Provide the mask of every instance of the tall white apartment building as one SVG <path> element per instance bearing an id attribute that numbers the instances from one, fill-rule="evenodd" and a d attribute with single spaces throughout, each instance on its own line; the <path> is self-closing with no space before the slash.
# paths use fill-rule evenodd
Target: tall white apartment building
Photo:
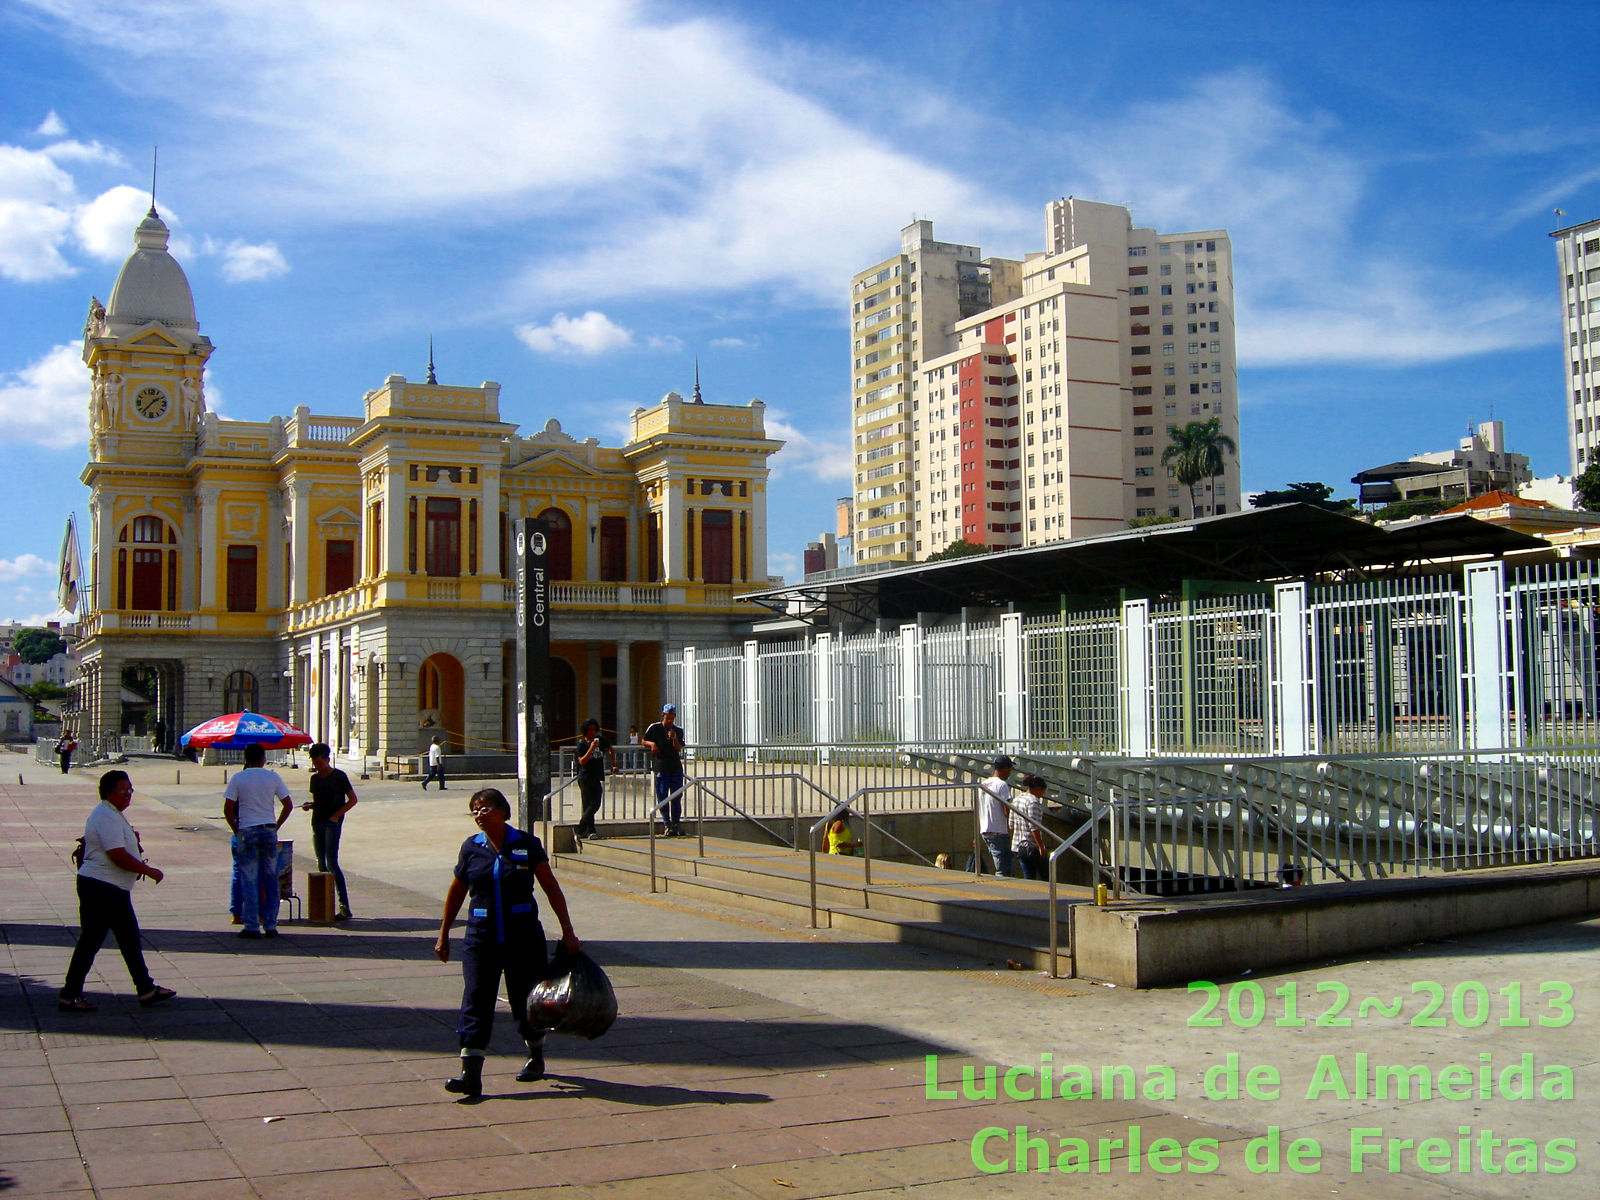
<path id="1" fill-rule="evenodd" d="M 919 420 L 920 364 L 951 349 L 956 322 L 1020 291 L 1020 262 L 983 258 L 979 247 L 935 241 L 932 221 L 918 220 L 903 228 L 900 253 L 857 274 L 851 283 L 853 496 L 852 545 L 856 562 L 911 561 L 915 556 L 913 477 L 914 434 Z"/>
<path id="2" fill-rule="evenodd" d="M 1001 549 L 1113 531 L 1137 516 L 1190 516 L 1187 492 L 1159 461 L 1171 426 L 1218 417 L 1222 433 L 1239 442 L 1231 248 L 1224 230 L 1168 234 L 1134 226 L 1126 208 L 1069 198 L 1046 206 L 1047 249 L 1006 272 L 988 308 L 956 317 L 941 348 L 932 336 L 923 339 L 906 410 L 890 413 L 909 437 L 907 485 L 894 492 L 912 558 L 922 559 L 959 539 Z M 1229 455 L 1222 475 L 1197 487 L 1194 516 L 1238 510 L 1241 498 L 1237 457 Z M 858 533 L 877 481 L 864 471 L 858 439 L 856 485 Z M 858 418 L 880 410 L 857 401 Z"/>
<path id="3" fill-rule="evenodd" d="M 1600 219 L 1554 231 L 1551 235 L 1556 242 L 1564 308 L 1563 329 L 1567 351 L 1567 377 L 1570 400 L 1569 446 L 1572 475 L 1578 475 L 1592 465 L 1600 448 Z"/>

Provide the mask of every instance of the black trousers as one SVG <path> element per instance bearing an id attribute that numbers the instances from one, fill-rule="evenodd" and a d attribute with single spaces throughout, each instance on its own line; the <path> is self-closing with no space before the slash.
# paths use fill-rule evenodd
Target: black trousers
<path id="1" fill-rule="evenodd" d="M 534 923 L 532 930 L 509 931 L 506 943 L 495 942 L 493 924 L 488 922 L 484 935 L 471 928 L 463 944 L 462 957 L 464 988 L 457 1030 L 461 1049 L 483 1052 L 490 1044 L 500 979 L 504 977 L 507 996 L 519 1034 L 528 1042 L 543 1041 L 543 1033 L 527 1024 L 527 999 L 547 963 L 547 950 L 542 925 Z"/>
<path id="2" fill-rule="evenodd" d="M 81 875 L 77 876 L 81 933 L 73 953 L 60 997 L 69 1000 L 81 996 L 87 975 L 108 932 L 114 936 L 137 993 L 148 993 L 154 985 L 143 957 L 140 932 L 129 892 L 115 885 Z"/>
<path id="3" fill-rule="evenodd" d="M 602 805 L 604 784 L 602 778 L 588 778 L 579 774 L 578 783 L 582 806 L 582 811 L 578 829 L 579 834 L 592 834 L 596 832 L 595 818 Z"/>

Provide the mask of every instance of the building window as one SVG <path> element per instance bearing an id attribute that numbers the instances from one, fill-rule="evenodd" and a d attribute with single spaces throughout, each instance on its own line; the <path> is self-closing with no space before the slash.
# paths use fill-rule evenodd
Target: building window
<path id="1" fill-rule="evenodd" d="M 324 596 L 350 588 L 354 583 L 354 543 L 351 539 L 339 540 L 329 540 L 325 545 Z"/>
<path id="2" fill-rule="evenodd" d="M 627 519 L 621 516 L 603 516 L 600 521 L 599 537 L 600 543 L 600 577 L 604 582 L 621 582 L 627 579 L 626 553 L 627 547 Z"/>
<path id="3" fill-rule="evenodd" d="M 453 498 L 431 497 L 426 500 L 425 556 L 426 572 L 431 577 L 457 577 L 460 573 L 460 500 Z"/>
<path id="4" fill-rule="evenodd" d="M 257 679 L 251 672 L 241 670 L 233 672 L 226 677 L 223 702 L 225 712 L 259 711 L 259 687 Z"/>
<path id="5" fill-rule="evenodd" d="M 559 508 L 551 507 L 539 512 L 536 517 L 546 523 L 547 552 L 546 563 L 550 578 L 554 580 L 571 580 L 573 576 L 572 541 L 572 526 L 570 518 L 565 511 Z"/>
<path id="6" fill-rule="evenodd" d="M 257 547 L 250 545 L 229 545 L 227 553 L 226 603 L 228 612 L 254 612 L 257 608 Z"/>

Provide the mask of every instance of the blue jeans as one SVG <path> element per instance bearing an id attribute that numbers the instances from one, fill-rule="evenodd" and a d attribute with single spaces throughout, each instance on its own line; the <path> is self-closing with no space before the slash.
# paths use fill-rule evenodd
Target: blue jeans
<path id="1" fill-rule="evenodd" d="M 447 790 L 446 786 L 443 760 L 429 766 L 421 785 L 424 791 L 430 781 L 437 780 L 440 790 Z"/>
<path id="2" fill-rule="evenodd" d="M 1009 832 L 1002 834 L 983 834 L 982 838 L 994 863 L 994 875 L 1002 877 L 1012 877 L 1013 856 L 1011 845 L 1011 836 Z"/>
<path id="3" fill-rule="evenodd" d="M 657 772 L 655 779 L 655 787 L 658 809 L 664 822 L 671 831 L 679 828 L 681 819 L 681 795 L 678 795 L 683 787 L 683 776 L 681 771 L 675 772 Z"/>
<path id="4" fill-rule="evenodd" d="M 243 828 L 238 831 L 239 848 L 237 861 L 241 891 L 241 921 L 246 928 L 261 930 L 275 930 L 278 922 L 279 888 L 277 874 L 278 852 L 278 837 L 276 825 L 269 824 Z"/>
<path id="5" fill-rule="evenodd" d="M 334 878 L 340 908 L 348 911 L 349 905 L 345 879 L 339 864 L 339 850 L 342 831 L 342 823 L 329 821 L 325 822 L 313 822 L 312 826 L 314 851 L 319 871 L 331 872 Z"/>

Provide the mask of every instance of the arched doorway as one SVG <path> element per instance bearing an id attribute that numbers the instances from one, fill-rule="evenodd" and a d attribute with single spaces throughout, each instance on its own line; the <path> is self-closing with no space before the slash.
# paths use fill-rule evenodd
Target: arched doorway
<path id="1" fill-rule="evenodd" d="M 418 725 L 431 741 L 432 736 L 443 735 L 446 749 L 456 754 L 467 750 L 464 738 L 464 673 L 461 663 L 451 655 L 438 652 L 424 660 L 419 669 L 418 680 Z"/>
<path id="2" fill-rule="evenodd" d="M 577 735 L 577 679 L 573 666 L 564 659 L 553 655 L 549 660 L 549 691 L 546 715 L 546 722 L 550 745 L 554 747 L 564 741 L 571 741 Z"/>

